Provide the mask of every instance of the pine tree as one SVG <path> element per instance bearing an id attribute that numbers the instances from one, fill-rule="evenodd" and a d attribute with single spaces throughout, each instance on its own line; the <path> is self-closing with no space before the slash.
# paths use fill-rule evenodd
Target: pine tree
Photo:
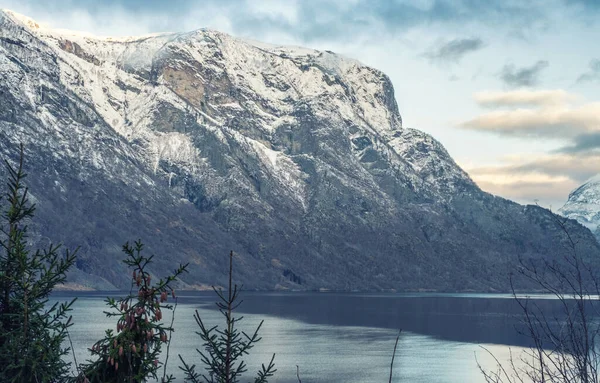
<path id="1" fill-rule="evenodd" d="M 48 298 L 54 287 L 66 281 L 66 273 L 75 261 L 75 252 L 67 250 L 62 254 L 60 245 L 50 245 L 45 249 L 31 250 L 28 244 L 28 222 L 34 215 L 36 205 L 29 203 L 28 190 L 24 185 L 26 175 L 23 169 L 24 150 L 21 144 L 18 168 L 14 168 L 5 160 L 8 172 L 7 191 L 2 195 L 3 203 L 7 205 L 1 216 L 3 223 L 0 230 L 0 382 L 52 382 L 66 380 L 69 373 L 70 363 L 63 359 L 70 349 L 62 347 L 72 320 L 67 314 L 75 300 L 48 306 Z"/>
<path id="2" fill-rule="evenodd" d="M 217 326 L 207 327 L 196 310 L 194 317 L 200 329 L 198 334 L 203 342 L 204 352 L 198 350 L 201 361 L 205 366 L 208 376 L 196 371 L 196 364 L 190 365 L 179 355 L 182 365 L 180 369 L 184 372 L 186 381 L 196 383 L 204 382 L 209 383 L 237 383 L 243 373 L 247 371 L 246 365 L 242 358 L 247 355 L 252 347 L 261 340 L 258 333 L 264 321 L 263 320 L 251 335 L 239 331 L 236 326 L 244 317 L 234 317 L 233 312 L 242 302 L 238 302 L 241 289 L 236 285 L 232 286 L 233 260 L 233 251 L 229 257 L 229 278 L 227 295 L 220 289 L 213 288 L 219 299 L 217 306 L 225 319 L 226 328 L 221 330 Z M 254 383 L 267 383 L 269 378 L 276 372 L 274 365 L 275 353 L 266 367 L 264 363 L 254 379 Z"/>
<path id="3" fill-rule="evenodd" d="M 126 255 L 124 263 L 132 269 L 132 291 L 137 289 L 136 294 L 131 293 L 126 297 L 118 299 L 108 298 L 106 302 L 111 310 L 104 312 L 108 317 L 117 317 L 116 332 L 111 329 L 107 330 L 104 338 L 95 343 L 90 350 L 95 359 L 81 366 L 81 374 L 78 381 L 96 383 L 144 382 L 151 378 L 158 381 L 160 367 L 164 368 L 160 382 L 171 382 L 175 378 L 166 375 L 166 368 L 159 360 L 163 344 L 170 342 L 170 334 L 175 329 L 162 323 L 162 310 L 174 310 L 174 306 L 166 303 L 170 296 L 176 300 L 175 292 L 172 285 L 179 275 L 186 271 L 187 264 L 179 267 L 172 275 L 153 284 L 151 276 L 146 267 L 152 262 L 153 256 L 146 257 L 142 254 L 143 246 L 142 241 L 136 241 L 133 246 L 127 243 L 122 247 Z"/>

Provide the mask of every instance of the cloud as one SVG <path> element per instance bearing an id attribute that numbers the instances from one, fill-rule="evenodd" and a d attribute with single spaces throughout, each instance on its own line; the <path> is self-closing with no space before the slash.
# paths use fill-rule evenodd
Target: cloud
<path id="1" fill-rule="evenodd" d="M 565 202 L 569 193 L 591 177 L 600 173 L 600 154 L 583 156 L 578 153 L 547 153 L 534 155 L 529 154 L 508 156 L 502 159 L 502 163 L 498 165 L 486 166 L 464 166 L 465 169 L 476 183 L 484 190 L 522 203 L 531 203 L 538 199 L 542 205 L 553 205 L 558 208 Z"/>
<path id="2" fill-rule="evenodd" d="M 512 163 L 508 168 L 511 172 L 522 174 L 540 173 L 553 177 L 566 177 L 578 184 L 582 183 L 596 174 L 600 173 L 600 155 L 582 155 L 579 153 L 547 153 L 542 155 L 534 156 L 528 160 L 527 158 L 513 158 Z M 506 157 L 511 161 L 510 157 Z"/>
<path id="3" fill-rule="evenodd" d="M 388 0 L 317 0 L 313 1 L 292 1 L 297 16 L 293 22 L 282 25 L 278 18 L 266 17 L 253 11 L 258 1 L 244 1 L 239 8 L 239 14 L 233 21 L 240 32 L 265 28 L 272 30 L 272 25 L 281 26 L 281 32 L 292 33 L 302 41 L 312 41 L 316 39 L 332 38 L 352 40 L 357 36 L 377 34 L 376 38 L 380 38 L 382 34 L 390 36 L 397 36 L 412 28 L 421 26 L 429 28 L 439 25 L 455 25 L 462 26 L 466 24 L 496 24 L 513 27 L 519 29 L 527 28 L 532 24 L 532 20 L 546 20 L 546 9 L 521 2 L 517 0 L 499 0 L 483 2 L 476 0 L 429 0 L 421 1 L 399 0 L 392 1 Z"/>
<path id="4" fill-rule="evenodd" d="M 566 200 L 566 196 L 579 185 L 568 179 L 560 179 L 541 182 L 530 181 L 531 176 L 527 176 L 527 179 L 520 180 L 516 180 L 510 183 L 497 183 L 493 178 L 489 181 L 475 179 L 475 181 L 481 189 L 489 193 L 509 199 L 524 204 L 530 204 L 536 202 L 543 206 L 548 207 L 558 208 L 562 206 Z"/>
<path id="5" fill-rule="evenodd" d="M 552 205 L 556 207 L 561 207 L 570 192 L 581 184 L 568 176 L 547 174 L 543 172 L 535 171 L 520 172 L 515 170 L 512 164 L 478 168 L 465 169 L 481 189 L 495 195 L 497 195 L 522 203 L 533 203 L 537 201 L 542 205 L 547 206 Z"/>
<path id="6" fill-rule="evenodd" d="M 600 60 L 598 59 L 594 59 L 590 61 L 589 66 L 589 70 L 586 72 L 580 75 L 577 80 L 577 83 L 584 83 L 589 82 L 596 81 L 600 80 Z"/>
<path id="7" fill-rule="evenodd" d="M 550 138 L 573 138 L 583 134 L 600 131 L 600 101 L 576 106 L 558 106 L 552 107 L 547 105 L 536 109 L 527 109 L 519 108 L 511 110 L 502 110 L 485 113 L 458 125 L 460 128 L 508 136 Z"/>
<path id="8" fill-rule="evenodd" d="M 485 44 L 480 38 L 463 38 L 461 39 L 457 38 L 435 46 L 426 51 L 423 55 L 432 62 L 449 62 L 458 63 L 467 53 L 474 52 L 483 48 Z"/>
<path id="9" fill-rule="evenodd" d="M 480 179 L 486 175 L 499 174 L 517 179 L 524 175 L 534 175 L 530 180 L 542 181 L 546 182 L 553 180 L 562 179 L 566 177 L 577 183 L 583 182 L 596 174 L 600 173 L 600 154 L 588 155 L 583 156 L 578 153 L 545 153 L 541 154 L 531 154 L 513 155 L 507 156 L 502 159 L 503 164 L 496 166 L 473 166 L 467 167 L 471 175 Z"/>
<path id="10" fill-rule="evenodd" d="M 565 146 L 555 151 L 558 153 L 565 153 L 569 154 L 586 153 L 600 152 L 600 132 L 596 133 L 589 133 L 580 135 L 575 137 L 571 145 Z"/>
<path id="11" fill-rule="evenodd" d="M 504 92 L 490 91 L 486 91 L 475 93 L 474 99 L 480 106 L 493 108 L 504 107 L 527 106 L 551 106 L 562 105 L 577 101 L 580 97 L 560 89 L 555 90 L 519 90 Z"/>
<path id="12" fill-rule="evenodd" d="M 179 0 L 172 2 L 161 0 L 115 0 L 93 1 L 59 0 L 0 0 L 0 7 L 9 8 L 43 22 L 64 28 L 84 27 L 89 32 L 103 35 L 134 34 L 163 31 L 188 31 L 204 27 L 216 29 L 239 36 L 255 38 L 263 41 L 309 43 L 325 40 L 354 42 L 358 39 L 377 40 L 383 37 L 399 37 L 412 29 L 421 27 L 430 30 L 442 25 L 446 30 L 453 27 L 467 27 L 478 32 L 482 29 L 502 29 L 513 36 L 530 35 L 529 31 L 541 31 L 553 26 L 557 14 L 587 13 L 593 15 L 599 9 L 582 0 L 581 6 L 574 8 L 563 0 L 532 1 L 512 0 L 346 0 L 314 0 L 310 1 L 294 0 Z M 87 15 L 84 19 L 93 20 L 89 26 L 78 20 L 76 15 Z"/>
<path id="13" fill-rule="evenodd" d="M 171 2 L 155 0 L 108 0 L 100 2 L 67 0 L 6 0 L 0 5 L 25 14 L 41 21 L 60 21 L 60 27 L 71 28 L 72 23 L 80 25 L 73 14 L 89 14 L 96 21 L 86 29 L 91 32 L 106 35 L 115 34 L 115 30 L 127 34 L 162 31 L 186 31 L 203 27 L 215 28 L 237 35 L 264 39 L 270 36 L 279 36 L 278 40 L 294 39 L 301 42 L 329 39 L 352 41 L 358 36 L 369 36 L 374 39 L 381 38 L 381 33 L 391 36 L 397 36 L 414 27 L 422 26 L 428 28 L 438 25 L 453 25 L 462 26 L 466 24 L 505 26 L 520 30 L 529 28 L 533 21 L 547 20 L 548 7 L 515 0 L 480 1 L 476 0 L 429 0 L 416 2 L 407 0 L 321 0 L 307 1 L 293 0 L 284 2 L 272 0 L 178 0 L 175 7 Z M 558 7 L 561 0 L 554 0 Z M 61 21 L 69 21 L 67 26 Z M 120 24 L 126 18 L 128 22 Z"/>
<path id="14" fill-rule="evenodd" d="M 600 102 L 586 102 L 581 96 L 559 89 L 553 90 L 520 90 L 501 92 L 488 91 L 476 93 L 473 98 L 481 107 L 508 108 L 487 112 L 460 124 L 462 128 L 516 137 L 533 137 L 556 140 L 563 143 L 562 147 L 544 153 L 511 155 L 501 158 L 498 165 L 479 166 L 472 164 L 463 167 L 483 190 L 515 200 L 522 203 L 530 203 L 538 199 L 542 205 L 560 207 L 566 200 L 569 193 L 588 179 L 600 172 Z"/>
<path id="15" fill-rule="evenodd" d="M 506 85 L 514 87 L 523 86 L 533 86 L 538 84 L 540 75 L 543 70 L 549 66 L 549 62 L 544 60 L 540 60 L 531 66 L 518 68 L 513 64 L 506 64 L 502 69 L 499 76 L 500 78 Z"/>
<path id="16" fill-rule="evenodd" d="M 564 0 L 564 4 L 571 5 L 580 6 L 582 10 L 600 10 L 600 3 L 596 0 Z"/>

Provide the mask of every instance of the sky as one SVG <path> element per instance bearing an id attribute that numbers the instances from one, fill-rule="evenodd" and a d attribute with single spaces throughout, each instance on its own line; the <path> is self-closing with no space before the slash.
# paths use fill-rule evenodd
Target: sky
<path id="1" fill-rule="evenodd" d="M 79 0 L 0 0 L 0 8 L 10 9 L 53 27 L 85 31 L 101 35 L 129 35 L 210 28 L 237 36 L 280 45 L 296 45 L 331 51 L 351 57 L 383 71 L 391 78 L 404 126 L 425 131 L 441 142 L 455 160 L 483 190 L 522 203 L 536 203 L 555 210 L 563 205 L 571 191 L 600 171 L 600 51 L 597 47 L 600 36 L 600 0 L 301 0 L 169 0 Z"/>

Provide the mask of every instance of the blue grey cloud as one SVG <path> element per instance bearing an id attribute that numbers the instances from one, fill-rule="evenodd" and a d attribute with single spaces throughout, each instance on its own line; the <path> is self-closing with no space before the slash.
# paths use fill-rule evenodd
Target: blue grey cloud
<path id="1" fill-rule="evenodd" d="M 484 42 L 479 38 L 464 38 L 460 39 L 455 39 L 431 48 L 422 55 L 433 62 L 458 62 L 467 54 L 479 50 L 485 46 Z"/>
<path id="2" fill-rule="evenodd" d="M 590 61 L 589 66 L 589 70 L 586 72 L 580 75 L 577 80 L 577 83 L 582 83 L 600 80 L 600 60 L 598 59 L 594 59 Z"/>
<path id="3" fill-rule="evenodd" d="M 502 69 L 499 76 L 502 81 L 509 86 L 515 87 L 522 86 L 533 86 L 538 84 L 539 82 L 540 73 L 549 66 L 549 62 L 544 60 L 540 60 L 531 66 L 523 67 L 517 67 L 513 64 L 506 64 Z"/>
<path id="4" fill-rule="evenodd" d="M 562 176 L 570 178 L 578 183 L 580 183 L 600 172 L 600 166 L 598 154 L 588 155 L 565 153 L 549 153 L 551 154 L 542 155 L 528 159 L 523 159 L 518 162 L 510 163 L 505 165 L 482 167 L 470 169 L 469 173 L 476 176 L 483 174 L 495 174 L 514 175 L 536 173 L 542 174 L 553 177 Z"/>
<path id="5" fill-rule="evenodd" d="M 597 0 L 563 0 L 564 4 L 568 5 L 573 6 L 573 5 L 582 7 L 584 9 L 593 9 L 600 10 L 600 2 Z"/>
<path id="6" fill-rule="evenodd" d="M 560 153 L 575 154 L 586 154 L 594 152 L 600 152 L 600 133 L 587 133 L 575 137 L 571 145 L 560 148 L 556 152 Z"/>
<path id="7" fill-rule="evenodd" d="M 265 29 L 271 29 L 273 25 L 278 26 L 281 30 L 292 31 L 302 40 L 307 41 L 328 37 L 351 39 L 355 36 L 372 33 L 374 28 L 379 28 L 385 33 L 394 35 L 416 26 L 431 26 L 441 24 L 463 25 L 469 23 L 512 24 L 519 28 L 529 25 L 532 19 L 544 19 L 545 9 L 531 6 L 520 1 L 452 0 L 433 0 L 428 7 L 417 6 L 414 2 L 398 0 L 358 0 L 350 6 L 342 1 L 317 0 L 309 2 L 305 1 L 298 2 L 297 18 L 294 23 L 283 22 L 280 18 L 267 15 L 257 15 L 250 12 L 241 12 L 234 18 L 234 24 L 240 33 Z"/>
<path id="8" fill-rule="evenodd" d="M 179 31 L 188 26 L 190 15 L 203 15 L 197 19 L 197 28 L 204 27 L 207 20 L 228 18 L 233 33 L 244 36 L 259 36 L 263 34 L 284 33 L 303 41 L 330 38 L 351 40 L 359 35 L 372 34 L 374 30 L 394 36 L 416 26 L 431 26 L 441 24 L 453 24 L 459 26 L 469 23 L 484 23 L 488 25 L 512 25 L 515 29 L 528 28 L 532 20 L 544 20 L 547 9 L 539 4 L 514 0 L 433 0 L 426 7 L 407 0 L 357 0 L 351 4 L 338 0 L 322 0 L 289 2 L 278 2 L 277 7 L 292 7 L 296 16 L 292 21 L 271 12 L 265 11 L 261 1 L 245 0 L 176 0 L 170 1 L 148 0 L 106 0 L 101 2 L 91 1 L 59 0 L 50 1 L 42 0 L 0 0 L 0 8 L 4 4 L 28 4 L 31 9 L 39 9 L 46 13 L 56 14 L 61 12 L 83 10 L 96 17 L 105 16 L 110 9 L 120 9 L 131 12 L 141 18 L 152 19 L 148 29 Z"/>

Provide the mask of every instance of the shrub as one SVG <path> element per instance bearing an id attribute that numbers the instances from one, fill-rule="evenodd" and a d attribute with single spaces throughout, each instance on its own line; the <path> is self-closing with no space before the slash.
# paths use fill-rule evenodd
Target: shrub
<path id="1" fill-rule="evenodd" d="M 67 250 L 62 254 L 60 245 L 48 245 L 46 249 L 31 250 L 27 244 L 28 236 L 27 222 L 34 216 L 35 205 L 29 203 L 28 190 L 24 185 L 26 175 L 23 169 L 24 151 L 21 144 L 18 168 L 14 168 L 6 161 L 8 173 L 8 190 L 2 197 L 7 206 L 2 215 L 3 225 L 0 231 L 0 245 L 2 249 L 0 256 L 0 367 L 0 382 L 49 382 L 65 380 L 71 365 L 62 358 L 68 353 L 69 349 L 62 346 L 68 335 L 67 330 L 71 323 L 71 318 L 66 316 L 74 301 L 54 304 L 48 308 L 48 297 L 56 285 L 66 282 L 66 273 L 75 261 L 75 252 Z"/>
<path id="2" fill-rule="evenodd" d="M 196 310 L 194 317 L 200 329 L 198 334 L 203 342 L 204 351 L 197 350 L 200 356 L 200 361 L 204 365 L 208 375 L 197 372 L 195 364 L 189 366 L 179 354 L 182 365 L 180 369 L 184 372 L 186 381 L 197 383 L 203 381 L 209 383 L 237 383 L 243 373 L 247 371 L 246 365 L 242 358 L 260 340 L 258 333 L 264 321 L 262 320 L 251 336 L 239 331 L 236 326 L 244 317 L 234 317 L 233 312 L 241 304 L 238 300 L 241 289 L 236 285 L 232 286 L 233 258 L 232 251 L 229 258 L 229 278 L 227 295 L 220 289 L 213 288 L 219 299 L 217 303 L 219 310 L 224 317 L 226 327 L 221 330 L 217 326 L 207 327 Z M 267 366 L 263 364 L 254 381 L 256 383 L 267 383 L 269 378 L 276 372 L 274 365 L 275 353 Z"/>
<path id="3" fill-rule="evenodd" d="M 107 298 L 106 303 L 110 309 L 104 313 L 110 317 L 117 317 L 116 331 L 111 329 L 106 330 L 105 337 L 94 344 L 90 349 L 91 353 L 96 359 L 81 366 L 80 382 L 143 382 L 150 378 L 159 381 L 159 369 L 163 366 L 163 375 L 160 379 L 161 382 L 170 382 L 175 378 L 166 375 L 166 366 L 158 360 L 163 345 L 170 341 L 170 334 L 175 329 L 162 323 L 163 310 L 174 310 L 174 306 L 166 303 L 169 295 L 176 301 L 175 293 L 172 285 L 179 275 L 186 271 L 187 264 L 179 267 L 172 275 L 153 284 L 151 275 L 146 268 L 152 261 L 153 256 L 148 257 L 142 256 L 143 245 L 141 241 L 136 241 L 133 246 L 126 243 L 123 247 L 126 257 L 124 263 L 132 269 L 132 290 L 138 290 L 135 294 L 131 293 L 127 296 L 119 299 Z"/>

